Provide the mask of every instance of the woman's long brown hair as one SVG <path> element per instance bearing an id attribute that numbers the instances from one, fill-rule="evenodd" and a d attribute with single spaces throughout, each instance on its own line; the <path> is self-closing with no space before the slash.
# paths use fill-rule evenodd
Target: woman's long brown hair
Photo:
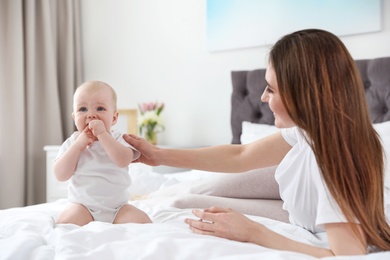
<path id="1" fill-rule="evenodd" d="M 274 67 L 280 93 L 283 103 L 291 118 L 309 137 L 307 141 L 312 148 L 324 180 L 330 192 L 346 217 L 349 223 L 359 223 L 368 245 L 384 250 L 390 250 L 390 228 L 386 220 L 384 209 L 384 159 L 383 150 L 379 137 L 374 129 L 369 115 L 362 81 L 357 66 L 344 45 L 339 38 L 332 34 L 323 30 L 309 29 L 287 35 L 278 41 L 273 47 L 270 53 L 269 61 Z M 365 242 L 357 230 L 356 225 L 352 225 L 356 233 Z"/>

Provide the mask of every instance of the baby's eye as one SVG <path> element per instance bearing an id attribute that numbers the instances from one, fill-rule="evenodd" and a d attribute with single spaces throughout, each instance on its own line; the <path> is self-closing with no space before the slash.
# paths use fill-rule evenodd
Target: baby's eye
<path id="1" fill-rule="evenodd" d="M 105 108 L 103 107 L 99 107 L 98 106 L 97 111 L 105 111 Z"/>
<path id="2" fill-rule="evenodd" d="M 87 110 L 87 108 L 85 107 L 81 107 L 77 110 L 81 112 L 86 112 Z"/>

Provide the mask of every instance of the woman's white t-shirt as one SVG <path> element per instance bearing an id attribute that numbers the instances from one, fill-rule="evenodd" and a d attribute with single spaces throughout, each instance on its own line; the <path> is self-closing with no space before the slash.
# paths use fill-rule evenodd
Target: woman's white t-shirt
<path id="1" fill-rule="evenodd" d="M 297 127 L 283 129 L 281 132 L 283 137 L 292 147 L 277 168 L 275 175 L 276 181 L 279 183 L 280 195 L 284 202 L 283 208 L 289 212 L 289 219 L 292 224 L 300 226 L 314 233 L 325 231 L 324 224 L 331 223 L 348 222 L 339 207 L 330 194 L 320 173 L 314 153 L 304 137 L 304 132 Z"/>

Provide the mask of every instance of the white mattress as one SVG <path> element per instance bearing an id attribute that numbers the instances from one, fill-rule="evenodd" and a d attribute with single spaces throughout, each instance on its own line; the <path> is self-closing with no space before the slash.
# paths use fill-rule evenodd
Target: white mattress
<path id="1" fill-rule="evenodd" d="M 211 236 L 200 235 L 192 233 L 184 222 L 184 218 L 192 218 L 191 209 L 177 209 L 169 206 L 169 198 L 163 197 L 150 199 L 141 199 L 129 202 L 147 212 L 154 224 L 122 224 L 116 225 L 100 222 L 92 222 L 85 226 L 81 227 L 69 224 L 55 225 L 54 219 L 66 203 L 66 198 L 54 202 L 19 208 L 0 210 L 0 259 L 95 259 L 137 259 L 182 260 L 230 259 L 234 260 L 255 259 L 316 259 L 309 256 L 292 252 L 271 250 L 254 244 L 238 242 Z M 167 174 L 155 173 L 145 169 L 135 167 L 131 173 L 133 180 L 132 195 L 138 197 L 176 183 L 207 178 L 216 174 L 199 171 L 189 171 L 181 173 Z M 265 225 L 271 229 L 290 238 L 313 245 L 326 247 L 326 240 L 303 229 L 286 223 L 260 217 L 247 215 L 252 219 Z M 334 257 L 325 259 L 337 259 L 390 260 L 390 252 L 384 252 L 355 257 Z"/>
<path id="2" fill-rule="evenodd" d="M 154 222 L 153 224 L 124 224 L 116 225 L 100 222 L 93 222 L 83 227 L 69 224 L 55 225 L 54 218 L 65 204 L 66 200 L 60 200 L 56 202 L 20 208 L 9 209 L 0 211 L 0 259 L 101 259 L 167 259 L 171 260 L 214 259 L 315 259 L 309 256 L 292 252 L 271 250 L 253 244 L 237 242 L 215 237 L 195 234 L 190 231 L 188 227 L 183 221 L 186 217 L 192 217 L 190 209 L 179 209 L 163 206 L 148 200 L 132 202 L 133 204 L 146 211 Z M 266 225 L 273 230 L 289 237 L 309 244 L 323 246 L 324 241 L 303 229 L 292 225 L 260 217 L 248 216 L 252 219 Z M 357 257 L 334 257 L 328 259 L 381 259 L 386 260 L 390 259 L 390 252 L 383 252 Z"/>

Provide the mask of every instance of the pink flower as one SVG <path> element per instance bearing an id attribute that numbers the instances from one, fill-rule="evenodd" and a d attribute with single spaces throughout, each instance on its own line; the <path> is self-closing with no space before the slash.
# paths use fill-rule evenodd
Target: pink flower
<path id="1" fill-rule="evenodd" d="M 149 111 L 155 111 L 158 116 L 163 110 L 164 108 L 164 103 L 152 102 L 146 102 L 139 105 L 139 108 L 141 115 Z"/>

